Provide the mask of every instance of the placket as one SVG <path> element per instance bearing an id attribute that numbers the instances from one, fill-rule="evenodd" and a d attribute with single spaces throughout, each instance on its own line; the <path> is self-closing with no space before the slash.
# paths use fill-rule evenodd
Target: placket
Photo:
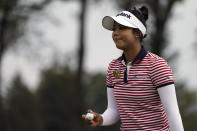
<path id="1" fill-rule="evenodd" d="M 132 62 L 129 62 L 126 66 L 125 64 L 126 67 L 124 73 L 124 83 L 128 83 L 128 82 L 129 69 L 130 69 L 132 65 Z"/>

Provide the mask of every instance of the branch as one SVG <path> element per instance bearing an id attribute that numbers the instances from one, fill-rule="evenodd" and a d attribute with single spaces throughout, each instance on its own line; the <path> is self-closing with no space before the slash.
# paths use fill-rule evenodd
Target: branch
<path id="1" fill-rule="evenodd" d="M 52 2 L 55 2 L 52 0 L 44 0 L 40 3 L 31 5 L 29 8 L 29 9 L 34 10 L 40 10 L 47 6 L 48 5 Z"/>
<path id="2" fill-rule="evenodd" d="M 164 19 L 163 17 L 164 20 L 168 19 L 169 14 L 170 14 L 173 7 L 176 1 L 177 3 L 177 0 L 168 0 L 168 3 L 165 10 Z"/>

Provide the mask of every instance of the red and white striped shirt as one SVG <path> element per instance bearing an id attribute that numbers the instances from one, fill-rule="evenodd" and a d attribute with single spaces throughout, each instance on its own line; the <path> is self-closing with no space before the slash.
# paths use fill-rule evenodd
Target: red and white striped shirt
<path id="1" fill-rule="evenodd" d="M 144 130 L 159 130 L 166 131 L 170 130 L 169 123 L 167 119 L 166 113 L 160 99 L 157 89 L 158 88 L 174 83 L 174 80 L 171 68 L 169 66 L 164 59 L 152 53 L 147 52 L 143 47 L 140 52 L 137 56 L 132 63 L 130 63 L 126 66 L 124 62 L 125 58 L 123 54 L 120 58 L 119 58 L 112 61 L 109 65 L 106 78 L 106 83 L 108 88 L 114 88 L 114 95 L 119 113 L 120 114 L 121 124 L 120 131 Z"/>

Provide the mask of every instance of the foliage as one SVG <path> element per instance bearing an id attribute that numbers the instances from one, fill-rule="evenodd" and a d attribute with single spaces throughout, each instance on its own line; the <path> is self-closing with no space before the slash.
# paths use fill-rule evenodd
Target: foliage
<path id="1" fill-rule="evenodd" d="M 43 78 L 39 87 L 38 90 L 37 94 L 40 100 L 40 103 L 41 115 L 43 119 L 44 123 L 44 130 L 48 131 L 52 131 L 57 130 L 55 131 L 71 130 L 73 125 L 73 120 L 72 120 L 74 112 L 72 112 L 74 108 L 74 103 L 72 103 L 74 98 L 73 85 L 74 81 L 73 72 L 72 72 L 66 67 L 62 69 L 57 69 L 57 67 L 52 67 L 52 68 L 43 72 Z"/>
<path id="2" fill-rule="evenodd" d="M 27 87 L 22 82 L 19 76 L 20 75 L 16 76 L 8 92 L 8 94 L 5 101 L 6 101 L 6 109 L 5 113 L 7 120 L 6 118 L 7 125 L 6 127 L 7 131 L 26 131 L 24 130 L 33 131 L 38 131 L 41 129 L 41 125 L 37 108 L 37 102 L 33 93 L 31 93 Z"/>
<path id="3" fill-rule="evenodd" d="M 185 131 L 194 131 L 192 130 L 197 129 L 197 125 L 195 124 L 197 120 L 197 92 L 195 91 L 191 91 L 186 89 L 185 84 L 184 84 L 180 82 L 180 83 L 176 85 L 176 89 L 177 97 L 179 105 L 180 113 L 182 117 L 184 127 Z"/>
<path id="4" fill-rule="evenodd" d="M 11 86 L 6 97 L 5 107 L 5 112 L 7 127 L 5 131 L 30 130 L 35 131 L 52 131 L 72 130 L 75 125 L 75 118 L 72 117 L 75 115 L 75 103 L 73 103 L 77 97 L 75 97 L 74 88 L 74 72 L 67 67 L 59 68 L 54 66 L 42 72 L 42 80 L 37 91 L 33 93 L 29 91 L 27 87 L 21 81 L 19 76 L 16 77 Z M 86 85 L 85 108 L 88 109 L 92 109 L 97 112 L 102 113 L 106 109 L 107 103 L 106 99 L 105 78 L 105 74 L 99 73 L 93 74 L 88 74 L 84 76 L 86 80 Z M 183 84 L 177 84 L 177 95 L 185 130 L 191 131 L 197 128 L 195 123 L 197 119 L 196 113 L 195 106 L 197 102 L 197 93 L 186 90 Z M 112 131 L 119 130 L 120 122 L 115 125 L 110 127 L 103 127 L 91 128 L 87 126 L 83 126 L 82 129 L 87 131 L 91 130 L 98 131 Z M 79 115 L 77 119 L 81 119 Z"/>
<path id="5" fill-rule="evenodd" d="M 5 111 L 3 103 L 3 99 L 0 95 L 1 99 L 0 97 L 0 119 L 1 117 L 0 122 L 0 130 L 6 130 L 6 121 L 5 123 L 6 120 Z"/>
<path id="6" fill-rule="evenodd" d="M 75 102 L 77 98 L 75 95 L 75 91 L 74 87 L 75 83 L 74 71 L 67 66 L 63 67 L 54 66 L 42 72 L 42 79 L 36 92 L 29 91 L 27 86 L 23 84 L 19 76 L 16 77 L 11 86 L 5 99 L 5 105 L 4 105 L 7 127 L 5 131 L 29 130 L 36 131 L 61 131 L 66 130 L 73 131 L 75 126 L 79 126 L 75 122 L 77 118 L 82 121 L 80 116 L 74 118 L 76 111 L 75 107 Z M 105 83 L 105 74 L 99 73 L 95 73 L 93 74 L 85 74 L 84 76 L 86 88 L 85 105 L 84 105 L 86 109 L 92 109 L 97 112 L 101 113 L 105 110 L 107 105 Z M 181 84 L 176 86 L 177 88 L 177 95 L 181 113 L 183 119 L 185 130 L 192 131 L 197 128 L 195 123 L 197 119 L 195 107 L 197 98 L 196 100 L 197 93 L 186 90 L 185 85 Z M 106 127 L 101 127 L 93 128 L 83 125 L 80 130 L 89 131 L 118 131 L 119 129 L 120 123 L 116 123 L 118 124 L 112 126 Z"/>
<path id="7" fill-rule="evenodd" d="M 0 3 L 0 15 L 1 13 L 0 22 L 0 38 L 1 42 L 0 44 L 3 45 L 3 50 L 1 51 L 5 51 L 10 47 L 11 47 L 18 42 L 15 42 L 24 35 L 25 31 L 25 23 L 27 22 L 33 12 L 34 13 L 35 11 L 39 11 L 41 10 L 53 1 L 49 0 L 41 0 L 41 2 L 36 3 L 26 4 L 28 2 L 22 2 L 19 0 L 1 0 Z M 5 52 L 0 52 L 3 53 Z"/>
<path id="8" fill-rule="evenodd" d="M 91 128 L 83 124 L 82 127 L 75 122 L 82 121 L 81 116 L 82 115 L 76 116 L 76 105 L 75 101 L 82 101 L 76 96 L 75 81 L 75 72 L 71 70 L 68 66 L 62 67 L 54 66 L 47 70 L 43 71 L 42 78 L 43 78 L 37 91 L 37 96 L 40 101 L 40 111 L 44 127 L 43 131 L 52 131 L 75 130 L 76 123 L 82 130 L 90 131 L 89 130 L 101 131 L 100 130 L 114 131 L 116 129 L 120 130 L 117 126 L 109 127 L 103 127 Z M 84 96 L 85 100 L 85 106 L 84 104 L 85 109 L 91 108 L 96 111 L 101 113 L 106 107 L 106 100 L 105 79 L 105 75 L 100 73 L 96 74 L 86 74 L 83 76 L 85 80 L 84 83 L 86 86 L 85 90 L 87 91 L 86 95 Z"/>

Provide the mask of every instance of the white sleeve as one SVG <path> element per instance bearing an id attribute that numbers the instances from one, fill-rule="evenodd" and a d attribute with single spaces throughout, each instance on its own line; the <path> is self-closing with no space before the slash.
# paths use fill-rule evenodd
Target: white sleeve
<path id="1" fill-rule="evenodd" d="M 179 112 L 179 108 L 177 102 L 176 93 L 174 84 L 170 84 L 172 85 L 166 85 L 168 86 L 161 87 L 157 89 L 162 103 L 167 114 L 167 116 L 170 126 L 171 131 L 184 131 L 184 130 L 181 117 Z"/>
<path id="2" fill-rule="evenodd" d="M 115 100 L 114 95 L 114 89 L 112 88 L 107 87 L 107 94 L 108 104 L 107 108 L 103 114 L 101 116 L 103 117 L 103 121 L 102 126 L 106 126 L 111 125 L 115 123 L 119 120 L 119 114 Z"/>

